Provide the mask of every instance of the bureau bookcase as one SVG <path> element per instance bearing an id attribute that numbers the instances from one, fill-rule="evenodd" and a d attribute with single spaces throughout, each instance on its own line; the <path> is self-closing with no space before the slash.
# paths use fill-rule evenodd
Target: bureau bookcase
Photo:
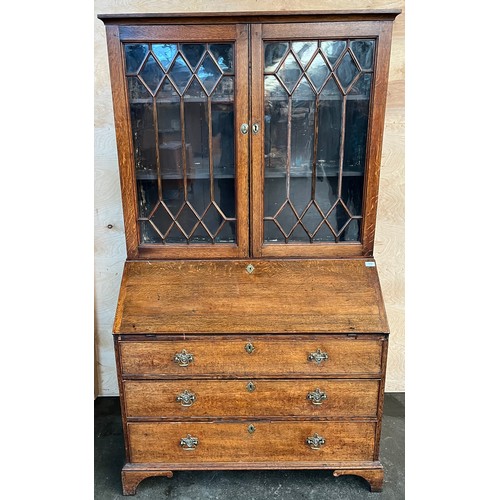
<path id="1" fill-rule="evenodd" d="M 383 467 L 378 458 L 389 330 L 373 252 L 384 117 L 393 19 L 400 11 L 349 12 L 176 14 L 147 14 L 99 15 L 106 26 L 127 251 L 113 330 L 127 461 L 122 470 L 123 493 L 130 496 L 145 477 L 173 475 L 176 470 L 238 469 L 332 469 L 334 476 L 353 474 L 366 478 L 373 492 L 382 490 Z"/>

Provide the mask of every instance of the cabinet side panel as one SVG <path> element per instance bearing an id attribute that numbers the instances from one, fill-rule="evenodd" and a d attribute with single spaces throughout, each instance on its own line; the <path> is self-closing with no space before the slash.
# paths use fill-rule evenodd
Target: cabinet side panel
<path id="1" fill-rule="evenodd" d="M 380 173 L 380 167 L 382 147 L 389 69 L 392 29 L 392 22 L 381 22 L 377 46 L 375 66 L 375 82 L 372 95 L 371 114 L 369 125 L 367 151 L 366 178 L 364 200 L 362 231 L 363 255 L 372 256 L 373 252 Z"/>
<path id="2" fill-rule="evenodd" d="M 106 26 L 108 53 L 113 101 L 114 115 L 120 173 L 121 188 L 127 253 L 128 258 L 136 258 L 138 254 L 138 245 L 137 214 L 136 201 L 137 197 L 134 176 L 133 150 L 126 91 L 126 85 L 123 67 L 123 61 L 118 26 Z"/>

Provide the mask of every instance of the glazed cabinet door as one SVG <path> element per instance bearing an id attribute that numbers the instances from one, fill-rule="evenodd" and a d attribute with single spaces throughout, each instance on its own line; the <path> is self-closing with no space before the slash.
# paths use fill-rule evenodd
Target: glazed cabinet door
<path id="1" fill-rule="evenodd" d="M 199 26 L 193 25 L 107 26 L 107 32 L 121 178 L 128 258 L 212 258 L 243 257 L 248 255 L 248 136 L 240 132 L 240 125 L 248 122 L 248 25 Z"/>
<path id="2" fill-rule="evenodd" d="M 254 256 L 277 257 L 350 257 L 372 254 L 378 187 L 378 178 L 384 117 L 384 108 L 392 22 L 360 22 L 265 24 L 252 26 L 252 182 L 252 247 Z"/>

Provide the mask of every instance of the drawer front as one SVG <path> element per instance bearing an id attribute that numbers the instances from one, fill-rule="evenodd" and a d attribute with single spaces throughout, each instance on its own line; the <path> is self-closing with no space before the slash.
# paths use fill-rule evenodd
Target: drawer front
<path id="1" fill-rule="evenodd" d="M 184 423 L 180 422 L 166 423 L 127 423 L 132 463 L 172 463 L 219 462 L 260 462 L 279 461 L 302 462 L 335 461 L 362 461 L 373 460 L 375 433 L 375 422 L 333 422 L 317 421 L 287 422 L 248 422 L 234 423 Z"/>
<path id="2" fill-rule="evenodd" d="M 376 417 L 377 412 L 379 380 L 332 380 L 324 379 L 292 380 L 258 380 L 233 380 L 215 381 L 193 380 L 155 381 L 134 381 L 128 380 L 124 382 L 124 397 L 127 417 L 161 418 L 198 417 L 308 416 L 335 417 Z"/>
<path id="3" fill-rule="evenodd" d="M 373 339 L 323 338 L 325 339 L 287 340 L 266 340 L 262 339 L 240 340 L 218 340 L 152 341 L 138 342 L 130 341 L 120 342 L 122 373 L 125 378 L 129 375 L 165 377 L 173 375 L 190 377 L 194 375 L 221 376 L 227 378 L 259 376 L 278 376 L 285 379 L 287 375 L 295 377 L 300 375 L 310 377 L 330 375 L 381 375 L 382 339 Z"/>

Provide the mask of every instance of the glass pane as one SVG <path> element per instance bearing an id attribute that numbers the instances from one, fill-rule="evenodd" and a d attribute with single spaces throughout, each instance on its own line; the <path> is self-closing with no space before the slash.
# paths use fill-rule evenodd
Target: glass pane
<path id="1" fill-rule="evenodd" d="M 295 225 L 298 219 L 289 203 L 287 203 L 275 219 L 279 224 L 283 231 L 288 236 Z"/>
<path id="2" fill-rule="evenodd" d="M 220 227 L 224 222 L 224 219 L 218 209 L 212 203 L 203 218 L 203 222 L 212 235 L 213 237 L 217 234 Z"/>
<path id="3" fill-rule="evenodd" d="M 364 175 L 373 61 L 375 45 L 373 40 L 321 40 L 313 41 L 264 43 L 265 68 L 264 85 L 264 150 L 265 172 L 264 199 L 264 242 L 328 242 L 359 241 L 363 203 Z"/>
<path id="4" fill-rule="evenodd" d="M 129 101 L 132 102 L 142 99 L 150 100 L 151 96 L 150 94 L 144 85 L 138 78 L 134 77 L 128 77 L 127 79 L 128 85 Z"/>
<path id="5" fill-rule="evenodd" d="M 335 41 L 329 41 L 321 42 L 321 48 L 323 52 L 327 57 L 331 65 L 334 66 L 337 61 L 339 57 L 346 47 L 347 43 L 343 40 L 337 40 Z"/>
<path id="6" fill-rule="evenodd" d="M 310 60 L 316 50 L 318 46 L 318 42 L 292 42 L 292 48 L 295 53 L 304 67 Z"/>
<path id="7" fill-rule="evenodd" d="M 340 82 L 345 90 L 351 83 L 359 72 L 349 52 L 347 52 L 344 56 L 336 71 L 338 77 Z"/>
<path id="8" fill-rule="evenodd" d="M 156 43 L 152 44 L 128 44 L 124 47 L 127 71 L 138 75 L 127 77 L 132 133 L 135 154 L 139 225 L 141 243 L 154 244 L 220 243 L 234 243 L 236 239 L 235 159 L 234 76 L 222 76 L 234 74 L 234 44 L 190 44 Z M 210 110 L 208 94 L 213 94 Z"/>
<path id="9" fill-rule="evenodd" d="M 184 234 L 180 231 L 178 227 L 174 224 L 168 235 L 165 239 L 166 244 L 167 243 L 172 243 L 176 244 L 187 243 L 187 240 Z"/>
<path id="10" fill-rule="evenodd" d="M 171 79 L 181 94 L 183 93 L 186 86 L 190 79 L 192 74 L 191 71 L 184 60 L 179 53 L 179 55 L 176 58 L 168 73 Z"/>
<path id="11" fill-rule="evenodd" d="M 212 94 L 212 102 L 219 101 L 234 101 L 234 79 L 231 77 L 223 77 Z"/>
<path id="12" fill-rule="evenodd" d="M 233 62 L 234 58 L 233 53 L 233 44 L 211 44 L 209 47 L 212 54 L 219 67 L 222 71 L 225 74 L 234 72 L 233 67 Z"/>
<path id="13" fill-rule="evenodd" d="M 137 182 L 138 209 L 139 213 L 139 218 L 147 218 L 150 216 L 152 211 L 158 203 L 159 199 L 158 194 L 158 183 L 156 178 L 148 179 L 138 177 Z"/>
<path id="14" fill-rule="evenodd" d="M 188 183 L 187 199 L 192 205 L 195 210 L 201 215 L 209 205 L 210 201 L 209 147 L 208 112 L 208 103 L 206 99 L 202 101 L 197 100 L 194 102 L 186 100 L 184 105 L 185 117 L 186 157 L 186 164 Z"/>
<path id="15" fill-rule="evenodd" d="M 156 91 L 164 76 L 164 72 L 163 71 L 153 56 L 149 55 L 144 65 L 139 73 L 139 75 L 147 86 L 153 95 L 157 92 Z"/>
<path id="16" fill-rule="evenodd" d="M 234 118 L 234 105 L 231 103 L 212 103 L 212 149 L 214 173 L 215 177 L 234 177 Z"/>
<path id="17" fill-rule="evenodd" d="M 182 155 L 182 148 L 180 124 L 180 99 L 167 79 L 160 92 L 164 96 L 168 96 L 168 98 L 157 101 L 158 140 L 159 148 L 159 156 L 162 179 L 166 179 L 181 178 L 183 174 Z"/>
<path id="18" fill-rule="evenodd" d="M 373 65 L 374 40 L 356 40 L 351 42 L 350 46 L 360 65 L 364 69 L 371 69 Z"/>
<path id="19" fill-rule="evenodd" d="M 303 78 L 292 96 L 291 139 L 290 189 L 290 200 L 299 215 L 301 214 L 311 199 L 312 174 L 312 170 L 314 146 L 314 135 L 315 102 L 316 96 L 310 85 L 305 78 Z"/>
<path id="20" fill-rule="evenodd" d="M 360 219 L 351 219 L 351 220 L 346 228 L 339 237 L 339 241 L 360 241 Z"/>
<path id="21" fill-rule="evenodd" d="M 284 55 L 288 48 L 288 43 L 284 43 L 280 42 L 276 43 L 275 42 L 271 43 L 264 43 L 265 72 L 270 72 L 275 71 L 281 62 Z"/>
<path id="22" fill-rule="evenodd" d="M 284 237 L 282 233 L 277 226 L 274 221 L 264 220 L 264 241 L 273 243 L 274 242 L 284 242 Z"/>
<path id="23" fill-rule="evenodd" d="M 326 214 L 337 200 L 338 194 L 338 177 L 340 157 L 340 151 L 342 120 L 342 95 L 337 85 L 333 79 L 329 79 L 319 97 L 318 114 L 317 162 L 316 175 L 316 187 L 315 198 L 322 211 Z"/>
<path id="24" fill-rule="evenodd" d="M 125 49 L 125 54 L 126 72 L 129 73 L 137 73 L 137 72 L 148 52 L 148 48 L 147 44 L 125 44 L 124 51 Z"/>
<path id="25" fill-rule="evenodd" d="M 343 229 L 345 225 L 350 219 L 349 215 L 341 203 L 338 203 L 335 208 L 331 212 L 327 219 L 331 226 L 337 235 Z"/>
<path id="26" fill-rule="evenodd" d="M 359 95 L 358 91 L 359 87 L 364 87 L 365 91 L 369 92 L 371 84 L 371 74 L 367 74 L 363 80 L 369 79 L 368 84 L 360 82 L 358 89 L 354 85 L 352 99 L 350 93 L 347 99 L 346 106 L 345 133 L 344 160 L 344 170 L 360 173 L 364 172 L 369 111 L 369 100 L 364 96 L 358 99 L 353 97 Z"/>
<path id="27" fill-rule="evenodd" d="M 222 73 L 212 58 L 208 54 L 204 59 L 202 63 L 197 72 L 199 78 L 207 93 L 207 94 L 211 94 L 219 79 Z"/>
<path id="28" fill-rule="evenodd" d="M 139 222 L 141 238 L 141 243 L 146 244 L 161 244 L 163 240 L 156 230 L 153 228 L 152 224 L 148 221 L 141 221 Z"/>
<path id="29" fill-rule="evenodd" d="M 186 59 L 191 66 L 193 70 L 194 70 L 200 61 L 202 56 L 204 53 L 206 48 L 204 44 L 182 44 L 181 49 Z"/>
<path id="30" fill-rule="evenodd" d="M 265 76 L 265 100 L 264 137 L 265 145 L 264 149 L 265 157 L 265 175 L 264 208 L 265 216 L 274 216 L 286 198 L 286 181 L 288 130 L 288 94 L 278 80 L 273 76 Z M 274 235 L 274 227 L 270 231 Z"/>
<path id="31" fill-rule="evenodd" d="M 159 204 L 158 208 L 150 218 L 150 222 L 154 225 L 158 232 L 161 233 L 161 237 L 164 238 L 171 228 L 173 224 L 173 219 L 163 205 Z"/>
<path id="32" fill-rule="evenodd" d="M 220 243 L 234 243 L 236 240 L 236 221 L 226 221 L 223 225 L 215 239 L 215 242 Z"/>
<path id="33" fill-rule="evenodd" d="M 290 93 L 292 91 L 300 77 L 302 73 L 302 71 L 299 65 L 294 56 L 290 53 L 285 59 L 277 74 L 281 78 Z"/>
<path id="34" fill-rule="evenodd" d="M 166 71 L 168 69 L 175 56 L 177 52 L 177 44 L 152 44 L 152 50 Z"/>
<path id="35" fill-rule="evenodd" d="M 314 59 L 308 69 L 307 74 L 311 79 L 317 91 L 319 91 L 327 78 L 330 74 L 330 70 L 327 64 L 321 54 L 318 54 Z"/>
<path id="36" fill-rule="evenodd" d="M 323 217 L 318 209 L 315 204 L 311 204 L 311 205 L 305 213 L 302 219 L 302 223 L 309 232 L 309 233 L 314 234 L 319 225 L 323 222 Z"/>
<path id="37" fill-rule="evenodd" d="M 131 97 L 130 87 L 129 89 L 131 125 L 134 148 L 135 166 L 137 174 L 142 173 L 156 175 L 156 141 L 153 116 L 153 100 L 151 96 L 140 100 L 133 100 Z"/>

